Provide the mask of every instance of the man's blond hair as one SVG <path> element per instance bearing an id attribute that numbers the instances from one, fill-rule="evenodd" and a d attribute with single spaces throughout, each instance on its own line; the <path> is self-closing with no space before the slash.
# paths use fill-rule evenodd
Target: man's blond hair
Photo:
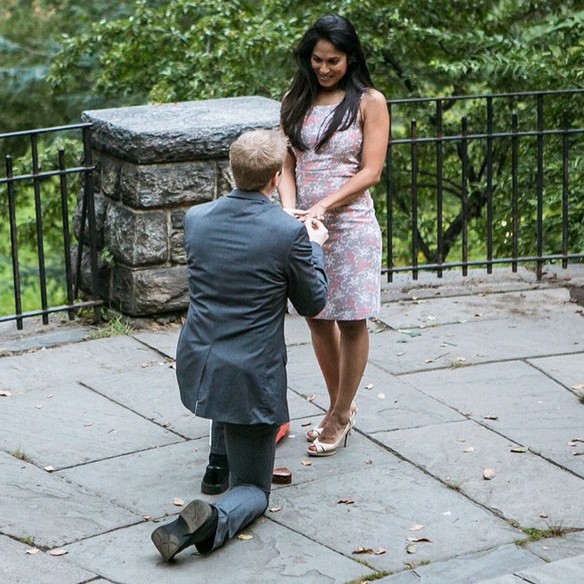
<path id="1" fill-rule="evenodd" d="M 275 174 L 281 171 L 284 163 L 287 151 L 287 141 L 279 131 L 262 129 L 245 132 L 232 143 L 229 152 L 229 160 L 236 187 L 243 191 L 261 191 Z"/>

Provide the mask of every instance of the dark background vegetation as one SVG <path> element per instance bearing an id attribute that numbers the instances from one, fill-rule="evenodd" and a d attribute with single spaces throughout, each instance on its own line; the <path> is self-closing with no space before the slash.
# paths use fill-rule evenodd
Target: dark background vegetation
<path id="1" fill-rule="evenodd" d="M 292 48 L 306 28 L 322 13 L 337 12 L 352 20 L 362 40 L 375 83 L 387 98 L 460 95 L 581 88 L 584 81 L 584 2 L 580 0 L 474 0 L 339 0 L 306 2 L 302 0 L 166 0 L 145 1 L 3 0 L 0 9 L 0 134 L 78 122 L 84 109 L 259 94 L 279 100 L 293 75 Z M 546 251 L 556 254 L 560 239 L 561 165 L 559 142 L 546 146 Z M 509 145 L 501 144 L 497 153 L 494 245 L 497 252 L 509 254 Z M 572 179 L 570 240 L 577 253 L 584 249 L 584 210 L 582 141 L 575 140 L 569 165 Z M 522 221 L 519 235 L 523 253 L 533 244 L 534 200 L 533 144 L 522 145 L 521 168 Z M 422 261 L 434 260 L 436 178 L 429 165 L 420 193 Z M 0 314 L 13 311 L 6 192 L 0 190 Z M 18 199 L 22 263 L 28 265 L 31 286 L 35 277 L 33 213 L 29 188 L 19 188 Z M 48 252 L 57 278 L 61 269 L 56 181 L 43 185 L 43 215 L 47 223 Z M 450 151 L 446 162 L 445 228 L 456 219 L 460 206 L 460 153 L 455 148 Z M 394 263 L 407 262 L 409 192 L 398 188 Z M 16 168 L 27 171 L 29 141 L 17 138 L 0 140 L 0 155 L 12 155 Z M 570 102 L 552 104 L 546 114 L 554 125 L 566 106 L 571 110 L 571 126 L 583 127 L 584 109 L 579 95 Z M 479 148 L 472 152 L 468 192 L 485 193 L 484 152 Z M 422 125 L 431 120 L 432 112 L 404 110 L 394 110 L 395 136 L 406 135 L 410 118 L 415 117 Z M 484 253 L 484 213 L 482 207 L 475 220 L 472 240 L 476 254 Z M 462 106 L 471 123 L 483 124 L 482 104 L 468 102 Z M 45 140 L 41 145 L 43 165 L 53 165 L 59 145 Z M 395 166 L 395 183 L 405 185 L 410 171 L 405 153 Z M 509 128 L 509 106 L 496 109 L 496 123 Z M 385 209 L 382 188 L 374 193 L 381 223 Z M 517 103 L 527 124 L 534 106 Z M 446 123 L 459 124 L 460 111 L 452 111 Z M 79 148 L 66 140 L 68 156 L 76 156 Z M 457 253 L 458 235 L 454 234 L 451 253 Z M 58 298 L 63 292 L 56 283 L 52 294 Z M 421 153 L 422 161 L 432 159 L 432 152 Z M 76 196 L 76 185 L 71 185 L 72 207 Z M 31 306 L 35 303 L 34 286 L 29 294 Z"/>

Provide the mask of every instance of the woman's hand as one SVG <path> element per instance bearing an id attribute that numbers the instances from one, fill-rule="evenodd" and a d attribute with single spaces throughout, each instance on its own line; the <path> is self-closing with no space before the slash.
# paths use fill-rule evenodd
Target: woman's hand
<path id="1" fill-rule="evenodd" d="M 323 221 L 325 214 L 327 210 L 323 204 L 319 202 L 307 210 L 305 218 L 313 219 L 317 219 L 319 221 Z"/>
<path id="2" fill-rule="evenodd" d="M 284 207 L 283 209 L 286 213 L 299 220 L 303 222 L 304 222 L 305 216 L 306 218 L 307 211 L 299 209 L 294 208 Z"/>

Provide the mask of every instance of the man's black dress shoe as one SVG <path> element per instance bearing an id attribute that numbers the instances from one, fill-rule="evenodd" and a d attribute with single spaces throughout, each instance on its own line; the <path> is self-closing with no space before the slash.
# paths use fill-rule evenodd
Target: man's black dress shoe
<path id="1" fill-rule="evenodd" d="M 229 486 L 229 470 L 227 456 L 223 455 L 219 455 L 211 453 L 209 457 L 209 463 L 206 469 L 201 485 L 201 492 L 210 495 L 217 495 L 226 491 Z"/>
<path id="2" fill-rule="evenodd" d="M 194 500 L 183 509 L 176 520 L 157 528 L 151 535 L 151 539 L 165 561 L 170 561 L 177 553 L 194 544 L 201 553 L 209 553 L 212 548 L 217 527 L 218 515 L 216 508 L 201 500 Z"/>

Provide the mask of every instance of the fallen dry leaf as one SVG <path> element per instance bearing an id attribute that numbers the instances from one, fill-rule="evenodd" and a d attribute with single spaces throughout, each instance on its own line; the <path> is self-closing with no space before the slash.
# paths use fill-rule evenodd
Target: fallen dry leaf
<path id="1" fill-rule="evenodd" d="M 313 423 L 309 421 L 307 422 L 305 422 L 300 425 L 303 427 L 309 426 Z"/>
<path id="2" fill-rule="evenodd" d="M 383 400 L 386 398 L 385 394 L 383 393 L 379 393 L 377 396 L 378 399 Z"/>
<path id="3" fill-rule="evenodd" d="M 547 519 L 549 517 L 547 513 L 542 512 L 539 516 L 541 517 L 539 518 Z"/>
<path id="4" fill-rule="evenodd" d="M 374 384 L 370 383 L 366 385 L 365 388 L 369 390 L 373 388 L 374 386 Z"/>
<path id="5" fill-rule="evenodd" d="M 510 452 L 515 453 L 525 453 L 527 452 L 527 448 L 523 447 L 512 447 L 510 450 Z"/>
<path id="6" fill-rule="evenodd" d="M 354 503 L 354 499 L 348 498 L 343 498 L 338 501 L 337 500 L 337 504 L 352 504 Z"/>
<path id="7" fill-rule="evenodd" d="M 283 508 L 276 506 L 269 508 L 270 513 L 271 512 L 274 513 L 278 512 Z"/>
<path id="8" fill-rule="evenodd" d="M 53 466 L 47 465 L 49 466 L 45 466 L 44 469 L 45 471 L 50 473 L 55 471 L 55 468 Z"/>
<path id="9" fill-rule="evenodd" d="M 484 418 L 486 420 L 498 420 L 498 416 L 494 415 L 485 415 Z"/>
<path id="10" fill-rule="evenodd" d="M 584 390 L 584 383 L 577 383 L 573 385 L 570 387 L 575 390 Z M 1 392 L 0 394 L 1 396 Z"/>
<path id="11" fill-rule="evenodd" d="M 313 463 L 309 460 L 305 459 L 300 461 L 303 466 L 311 466 L 312 464 Z"/>
<path id="12" fill-rule="evenodd" d="M 368 547 L 363 547 L 361 546 L 352 551 L 352 554 L 368 554 L 373 553 L 373 549 Z"/>
<path id="13" fill-rule="evenodd" d="M 471 453 L 475 451 L 475 448 L 473 447 L 468 447 L 464 449 L 463 452 L 467 453 Z"/>
<path id="14" fill-rule="evenodd" d="M 147 514 L 142 516 L 145 521 L 150 521 L 152 518 L 152 516 Z"/>
<path id="15" fill-rule="evenodd" d="M 483 471 L 483 478 L 486 480 L 492 480 L 496 475 L 496 474 L 495 470 L 491 468 L 488 468 Z"/>
<path id="16" fill-rule="evenodd" d="M 385 549 L 380 547 L 373 551 L 373 554 L 376 555 L 381 555 L 385 553 L 386 553 L 386 551 Z"/>
<path id="17" fill-rule="evenodd" d="M 424 537 L 409 537 L 405 539 L 411 543 L 431 543 L 431 539 Z"/>
<path id="18" fill-rule="evenodd" d="M 32 549 L 28 549 L 25 553 L 29 555 L 35 555 L 39 553 L 40 551 L 40 549 L 36 548 L 30 548 Z"/>
<path id="19" fill-rule="evenodd" d="M 306 397 L 306 401 L 311 402 L 315 400 L 316 396 L 313 394 L 311 395 Z"/>
<path id="20" fill-rule="evenodd" d="M 410 544 L 406 546 L 406 551 L 408 554 L 412 554 L 416 553 L 417 549 L 417 546 L 413 544 Z"/>
<path id="21" fill-rule="evenodd" d="M 184 505 L 184 501 L 180 498 L 179 499 L 178 497 L 173 499 L 173 504 L 176 506 L 182 506 Z"/>
<path id="22" fill-rule="evenodd" d="M 10 391 L 6 390 L 0 390 L 0 397 L 11 397 L 12 395 L 12 393 Z"/>
<path id="23" fill-rule="evenodd" d="M 241 540 L 246 541 L 253 539 L 253 535 L 247 534 L 238 534 L 237 537 L 237 539 Z"/>
<path id="24" fill-rule="evenodd" d="M 420 524 L 414 524 L 408 529 L 411 531 L 418 531 L 422 529 L 424 529 L 424 525 Z"/>
<path id="25" fill-rule="evenodd" d="M 58 548 L 47 551 L 49 552 L 47 553 L 52 556 L 62 556 L 67 554 L 68 552 L 65 550 L 61 548 Z"/>

